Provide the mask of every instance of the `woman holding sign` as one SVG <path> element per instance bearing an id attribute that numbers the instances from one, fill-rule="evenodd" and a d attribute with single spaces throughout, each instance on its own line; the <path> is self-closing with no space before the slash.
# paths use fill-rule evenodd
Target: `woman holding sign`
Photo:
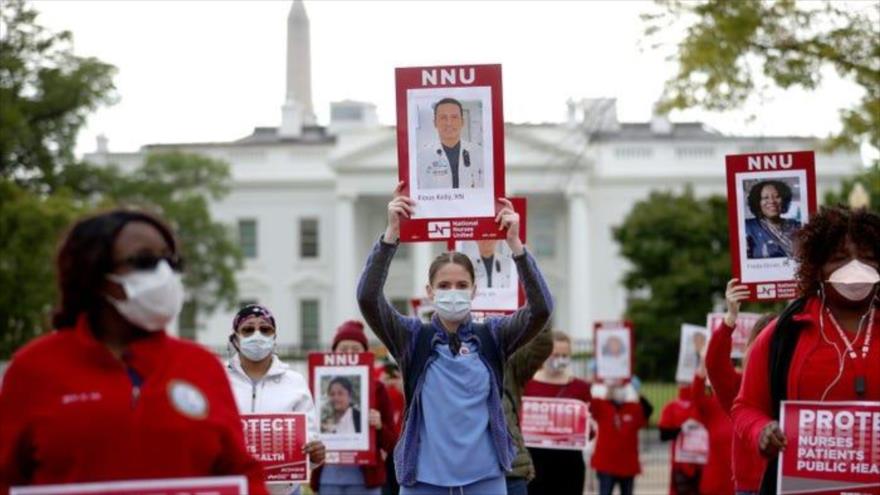
<path id="1" fill-rule="evenodd" d="M 762 482 L 761 493 L 774 493 L 776 485 L 776 457 L 780 449 L 786 448 L 787 440 L 779 425 L 780 401 L 787 400 L 829 401 L 880 401 L 880 320 L 877 316 L 880 257 L 880 216 L 864 209 L 852 210 L 840 207 L 823 209 L 798 234 L 799 248 L 796 256 L 799 266 L 797 274 L 800 298 L 790 304 L 759 336 L 750 350 L 741 388 L 732 409 L 736 433 L 750 443 L 752 449 L 771 459 Z"/>
<path id="2" fill-rule="evenodd" d="M 403 371 L 407 402 L 404 430 L 394 453 L 397 473 L 402 495 L 446 493 L 453 489 L 460 494 L 506 494 L 505 472 L 510 470 L 515 450 L 505 423 L 501 400 L 503 369 L 506 358 L 534 337 L 548 321 L 552 310 L 551 296 L 534 260 L 519 239 L 519 216 L 507 199 L 499 199 L 503 206 L 496 218 L 499 228 L 507 229 L 506 242 L 513 253 L 519 276 L 524 285 L 528 303 L 512 315 L 487 319 L 481 324 L 470 319 L 470 305 L 475 293 L 474 268 L 469 258 L 461 253 L 445 253 L 434 260 L 429 269 L 427 291 L 437 311 L 430 324 L 401 315 L 385 299 L 383 289 L 400 234 L 400 218 L 412 216 L 415 201 L 401 193 L 404 183 L 400 183 L 388 208 L 388 227 L 370 254 L 358 287 L 358 301 L 365 319 L 400 364 Z"/>
<path id="3" fill-rule="evenodd" d="M 241 309 L 234 318 L 232 324 L 233 332 L 228 339 L 236 352 L 227 364 L 227 373 L 240 413 L 245 414 L 257 414 L 302 412 L 306 414 L 308 435 L 314 439 L 317 434 L 317 422 L 314 402 L 305 378 L 286 364 L 273 352 L 276 336 L 276 321 L 268 308 L 253 303 Z M 325 456 L 325 446 L 319 441 L 312 440 L 302 447 L 313 464 L 322 464 Z M 298 493 L 299 487 L 292 483 L 274 483 L 269 485 L 271 494 Z"/>
<path id="4" fill-rule="evenodd" d="M 237 475 L 247 475 L 251 494 L 265 493 L 260 465 L 245 450 L 242 427 L 230 388 L 216 357 L 196 344 L 167 335 L 165 329 L 175 318 L 183 305 L 182 261 L 176 236 L 163 220 L 146 212 L 119 209 L 78 220 L 62 240 L 57 257 L 59 303 L 52 321 L 56 330 L 36 338 L 16 352 L 0 386 L 0 493 L 7 493 L 9 486 Z M 134 490 L 147 488 L 133 483 Z"/>

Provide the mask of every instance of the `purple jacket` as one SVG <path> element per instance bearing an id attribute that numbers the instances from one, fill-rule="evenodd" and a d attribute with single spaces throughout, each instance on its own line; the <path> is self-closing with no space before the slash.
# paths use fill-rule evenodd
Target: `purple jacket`
<path id="1" fill-rule="evenodd" d="M 383 290 L 391 261 L 396 250 L 396 244 L 387 244 L 380 239 L 372 249 L 358 285 L 357 294 L 359 305 L 365 320 L 401 366 L 406 377 L 414 347 L 415 337 L 423 325 L 419 318 L 402 316 L 386 300 Z M 509 316 L 488 318 L 485 323 L 494 339 L 489 343 L 480 341 L 480 345 L 493 345 L 505 359 L 531 340 L 549 321 L 553 306 L 552 298 L 532 256 L 526 253 L 513 257 L 527 297 L 527 304 Z M 416 483 L 416 470 L 419 445 L 419 426 L 422 416 L 419 398 L 424 380 L 423 372 L 416 382 L 414 399 L 407 407 L 402 435 L 394 453 L 398 482 L 407 487 Z M 501 399 L 501 391 L 493 378 L 488 403 L 490 422 L 490 431 L 500 464 L 505 471 L 510 471 L 515 449 L 506 425 Z M 458 330 L 463 341 L 474 337 L 471 321 L 467 321 Z M 435 342 L 447 342 L 445 331 L 436 319 L 431 325 L 436 333 Z M 426 364 L 433 362 L 433 355 Z M 493 375 L 492 367 L 487 365 Z"/>

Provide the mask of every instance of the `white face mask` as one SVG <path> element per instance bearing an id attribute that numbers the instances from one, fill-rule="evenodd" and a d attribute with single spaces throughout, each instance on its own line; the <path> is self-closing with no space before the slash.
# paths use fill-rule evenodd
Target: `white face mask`
<path id="1" fill-rule="evenodd" d="M 457 323 L 465 320 L 471 311 L 471 290 L 466 289 L 462 290 L 451 290 L 436 290 L 434 293 L 434 307 L 440 318 L 447 321 Z"/>
<path id="2" fill-rule="evenodd" d="M 567 369 L 570 364 L 570 358 L 562 356 L 550 357 L 546 362 L 546 365 L 548 369 L 554 372 L 561 372 Z"/>
<path id="3" fill-rule="evenodd" d="M 184 295 L 183 285 L 179 274 L 174 272 L 166 260 L 161 260 L 153 270 L 138 270 L 123 275 L 109 274 L 106 278 L 121 285 L 128 299 L 118 300 L 107 295 L 107 299 L 125 319 L 137 327 L 150 331 L 157 331 L 162 330 L 175 318 L 182 308 Z"/>
<path id="4" fill-rule="evenodd" d="M 239 337 L 239 344 L 240 352 L 247 358 L 252 361 L 261 361 L 271 353 L 275 344 L 274 336 L 266 336 L 256 330 L 253 334 L 248 337 Z"/>
<path id="5" fill-rule="evenodd" d="M 857 302 L 862 301 L 870 296 L 876 285 L 880 280 L 880 275 L 876 269 L 855 259 L 834 271 L 827 280 L 841 296 L 852 301 Z"/>

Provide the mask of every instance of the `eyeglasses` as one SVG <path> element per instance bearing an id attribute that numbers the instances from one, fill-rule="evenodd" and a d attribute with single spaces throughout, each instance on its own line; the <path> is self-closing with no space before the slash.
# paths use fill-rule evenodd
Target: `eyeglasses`
<path id="1" fill-rule="evenodd" d="M 257 329 L 257 326 L 243 326 L 238 329 L 238 333 L 243 337 L 248 337 L 254 334 Z M 260 333 L 266 336 L 271 336 L 275 334 L 275 330 L 272 326 L 266 325 L 260 325 L 259 328 Z"/>
<path id="2" fill-rule="evenodd" d="M 125 265 L 137 270 L 151 270 L 155 268 L 160 261 L 166 261 L 173 270 L 179 272 L 183 270 L 184 266 L 184 261 L 182 257 L 176 254 L 170 255 L 157 256 L 148 254 L 141 254 L 128 257 L 114 263 L 115 267 Z"/>

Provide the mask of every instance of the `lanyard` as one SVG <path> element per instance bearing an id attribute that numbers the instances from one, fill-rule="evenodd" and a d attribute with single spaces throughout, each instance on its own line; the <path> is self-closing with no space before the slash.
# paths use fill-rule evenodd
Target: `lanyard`
<path id="1" fill-rule="evenodd" d="M 861 322 L 858 328 L 856 336 L 851 343 L 847 336 L 835 318 L 830 309 L 826 308 L 827 313 L 830 319 L 847 349 L 850 358 L 855 362 L 857 354 L 853 347 L 853 345 L 861 332 Z M 867 331 L 861 350 L 861 359 L 866 359 L 869 349 L 874 323 L 876 309 L 872 308 L 870 312 Z"/>

